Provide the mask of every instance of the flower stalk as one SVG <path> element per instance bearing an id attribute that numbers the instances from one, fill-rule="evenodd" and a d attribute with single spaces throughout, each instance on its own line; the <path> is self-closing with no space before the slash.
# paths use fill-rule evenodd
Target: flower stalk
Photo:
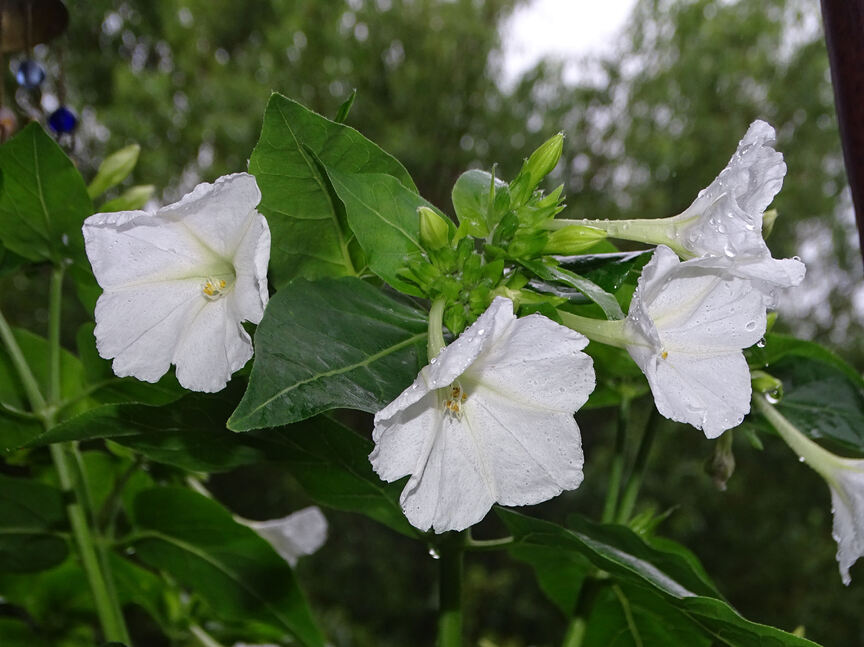
<path id="1" fill-rule="evenodd" d="M 464 533 L 449 533 L 437 547 L 439 554 L 439 590 L 438 647 L 462 647 L 462 582 L 464 543 Z"/>

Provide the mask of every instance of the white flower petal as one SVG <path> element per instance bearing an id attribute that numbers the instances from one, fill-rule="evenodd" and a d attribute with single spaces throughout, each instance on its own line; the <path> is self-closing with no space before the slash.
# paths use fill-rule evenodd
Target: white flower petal
<path id="1" fill-rule="evenodd" d="M 410 523 L 421 530 L 426 531 L 431 527 L 436 533 L 464 529 L 482 520 L 495 501 L 486 468 L 480 461 L 476 445 L 477 440 L 464 425 L 449 415 L 439 413 L 434 431 L 427 439 L 429 443 L 428 453 L 421 460 L 405 487 L 400 497 L 402 508 Z"/>
<path id="2" fill-rule="evenodd" d="M 234 267 L 236 275 L 234 288 L 228 296 L 233 300 L 236 313 L 244 320 L 256 324 L 260 323 L 269 295 L 267 283 L 267 273 L 271 241 L 269 227 L 265 218 L 261 215 L 256 213 L 238 246 L 234 258 Z"/>
<path id="3" fill-rule="evenodd" d="M 261 200 L 261 195 L 253 176 L 245 172 L 219 177 L 213 184 L 203 183 L 198 185 L 178 202 L 158 210 L 158 215 L 173 222 L 180 222 L 196 238 L 219 257 L 232 258 L 247 231 L 258 219 L 259 215 L 254 209 Z"/>
<path id="4" fill-rule="evenodd" d="M 95 311 L 97 348 L 101 356 L 108 359 L 114 358 L 113 370 L 119 377 L 132 376 L 144 381 L 155 382 L 168 370 L 176 347 L 178 333 L 206 302 L 201 298 L 199 282 L 195 281 L 168 281 L 160 284 L 152 283 L 144 286 L 106 291 L 98 300 Z"/>
<path id="5" fill-rule="evenodd" d="M 179 224 L 142 211 L 94 214 L 85 220 L 83 230 L 88 257 L 99 285 L 106 290 L 119 287 L 138 286 L 172 280 L 206 277 L 219 262 L 212 253 Z"/>
<path id="6" fill-rule="evenodd" d="M 499 297 L 478 321 L 439 355 L 445 365 L 430 380 L 428 368 L 422 370 L 415 383 L 376 416 L 373 436 L 376 446 L 369 458 L 376 472 L 388 482 L 412 474 L 399 500 L 411 524 L 425 531 L 431 527 L 437 532 L 463 529 L 482 519 L 494 502 L 517 506 L 541 501 L 578 486 L 582 479 L 582 454 L 579 430 L 571 414 L 586 401 L 595 383 L 591 359 L 581 351 L 587 340 L 581 335 L 536 314 L 516 321 L 510 301 Z"/>
<path id="7" fill-rule="evenodd" d="M 225 298 L 210 302 L 206 301 L 193 318 L 186 323 L 180 334 L 172 360 L 176 367 L 176 376 L 181 385 L 190 390 L 206 392 L 215 392 L 224 388 L 233 372 L 243 367 L 253 354 L 251 339 L 239 322 L 237 315 L 231 311 L 231 301 Z"/>
<path id="8" fill-rule="evenodd" d="M 526 505 L 538 503 L 554 497 L 563 491 L 577 488 L 583 480 L 582 466 L 584 461 L 579 430 L 571 412 L 550 410 L 536 404 L 512 399 L 505 393 L 488 389 L 484 383 L 465 403 L 464 425 L 476 439 L 476 450 L 480 456 L 478 460 L 486 469 L 487 485 L 494 500 L 504 505 Z"/>
<path id="9" fill-rule="evenodd" d="M 774 129 L 763 121 L 756 121 L 751 125 L 727 166 L 707 188 L 700 192 L 693 204 L 681 214 L 669 220 L 676 230 L 676 237 L 682 246 L 694 257 L 726 259 L 730 272 L 738 276 L 760 280 L 759 288 L 769 294 L 772 290 L 797 285 L 803 278 L 803 264 L 799 267 L 792 267 L 793 259 L 774 260 L 762 236 L 763 213 L 782 186 L 786 170 L 782 154 L 773 149 Z"/>
<path id="10" fill-rule="evenodd" d="M 425 387 L 425 382 L 418 376 L 418 380 L 384 410 L 376 414 L 373 435 L 375 446 L 369 457 L 374 470 L 383 481 L 392 482 L 412 473 L 420 461 L 421 455 L 427 455 L 430 447 L 425 447 L 437 433 L 440 422 L 443 403 L 437 391 L 426 390 L 421 396 L 403 407 L 394 405 L 408 401 L 420 389 Z M 380 415 L 388 409 L 392 410 L 391 415 Z M 424 386 L 417 385 L 418 381 L 424 382 Z M 403 397 L 410 392 L 411 397 Z"/>
<path id="11" fill-rule="evenodd" d="M 300 557 L 315 553 L 326 542 L 328 526 L 327 521 L 321 510 L 316 505 L 302 509 L 282 518 L 264 521 L 253 521 L 242 519 L 237 519 L 242 523 L 253 529 L 262 537 L 270 543 L 279 555 L 283 557 L 291 566 L 295 565 Z"/>
<path id="12" fill-rule="evenodd" d="M 856 459 L 837 459 L 840 466 L 829 474 L 823 474 L 829 484 L 831 494 L 833 518 L 833 537 L 838 545 L 836 557 L 843 583 L 848 586 L 852 580 L 848 569 L 864 554 L 864 460 Z"/>
<path id="13" fill-rule="evenodd" d="M 738 426 L 750 409 L 751 386 L 749 368 L 741 352 L 712 355 L 697 355 L 667 351 L 667 356 L 646 352 L 644 347 L 630 352 L 646 376 L 652 391 L 657 409 L 665 418 L 689 424 L 703 431 L 707 438 L 716 438 L 726 430 Z"/>

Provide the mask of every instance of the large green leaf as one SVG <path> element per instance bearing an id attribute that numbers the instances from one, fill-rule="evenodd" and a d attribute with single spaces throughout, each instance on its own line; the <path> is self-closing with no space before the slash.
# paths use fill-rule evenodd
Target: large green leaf
<path id="1" fill-rule="evenodd" d="M 249 528 L 235 521 L 230 512 L 211 499 L 186 489 L 165 487 L 145 490 L 135 498 L 132 519 L 136 531 L 134 546 L 138 558 L 154 567 L 165 571 L 204 600 L 217 615 L 229 620 L 256 619 L 291 632 L 305 645 L 315 647 L 324 645 L 323 636 L 313 620 L 305 599 L 289 566 L 266 541 Z"/>
<path id="2" fill-rule="evenodd" d="M 545 589 L 554 584 L 552 599 L 558 604 L 575 601 L 584 580 L 577 577 L 571 582 L 548 571 L 557 564 L 579 564 L 572 554 L 586 558 L 598 572 L 605 573 L 599 584 L 601 591 L 595 603 L 596 628 L 591 617 L 585 644 L 593 646 L 668 645 L 684 647 L 703 645 L 726 645 L 730 647 L 813 647 L 814 643 L 779 630 L 746 620 L 722 599 L 701 568 L 694 567 L 692 556 L 684 551 L 663 550 L 652 546 L 625 526 L 597 524 L 581 517 L 573 517 L 571 529 L 500 508 L 496 511 L 516 539 L 510 551 L 515 558 L 543 554 L 543 560 L 528 559 Z"/>
<path id="3" fill-rule="evenodd" d="M 757 365 L 760 369 L 767 363 L 766 371 L 783 381 L 783 395 L 776 407 L 793 424 L 812 439 L 827 441 L 839 450 L 864 454 L 864 382 L 860 374 L 834 354 L 815 343 L 773 334 L 768 336 L 764 349 L 755 349 L 750 356 L 762 360 Z"/>
<path id="4" fill-rule="evenodd" d="M 328 167 L 328 174 L 335 190 L 345 207 L 348 222 L 364 252 L 370 269 L 392 286 L 407 294 L 422 296 L 417 286 L 400 278 L 399 271 L 406 267 L 406 259 L 410 257 L 420 257 L 423 251 L 419 238 L 419 222 L 418 207 L 435 208 L 416 193 L 406 187 L 394 176 L 382 174 L 357 174 L 343 173 Z"/>
<path id="5" fill-rule="evenodd" d="M 286 463 L 292 475 L 316 503 L 337 509 L 363 514 L 405 535 L 416 537 L 418 533 L 407 521 L 399 505 L 399 496 L 404 483 L 384 483 L 373 471 L 368 456 L 374 446 L 371 441 L 327 417 L 321 416 L 282 429 L 257 432 L 253 435 L 269 444 L 268 455 L 274 460 Z"/>
<path id="6" fill-rule="evenodd" d="M 32 261 L 51 261 L 58 265 L 68 259 L 83 260 L 83 248 L 82 221 L 92 213 L 92 205 L 83 180 L 75 166 L 53 139 L 45 133 L 41 126 L 33 122 L 0 147 L 0 172 L 3 176 L 0 191 L 0 238 L 8 249 Z"/>
<path id="7" fill-rule="evenodd" d="M 0 572 L 21 573 L 45 570 L 64 562 L 68 552 L 66 541 L 55 533 L 66 522 L 62 495 L 60 491 L 48 485 L 28 479 L 0 476 Z"/>
<path id="8" fill-rule="evenodd" d="M 29 445 L 34 446 L 74 440 L 80 441 L 104 438 L 130 448 L 152 460 L 192 471 L 217 472 L 227 471 L 240 466 L 262 462 L 265 458 L 265 451 L 254 443 L 225 429 L 225 423 L 237 399 L 218 395 L 191 394 L 168 406 L 152 406 L 137 404 L 113 404 L 96 407 L 57 426 L 33 440 Z"/>
<path id="9" fill-rule="evenodd" d="M 298 280 L 278 292 L 269 303 L 255 337 L 256 353 L 248 389 L 228 423 L 229 428 L 238 431 L 277 426 L 301 420 L 332 408 L 350 408 L 370 412 L 378 411 L 413 381 L 424 361 L 427 323 L 424 313 L 393 299 L 374 287 L 358 279 L 345 277 L 314 282 Z"/>
<path id="10" fill-rule="evenodd" d="M 270 269 L 274 284 L 281 287 L 297 276 L 309 279 L 356 274 L 350 248 L 351 234 L 344 217 L 344 210 L 316 159 L 333 171 L 348 173 L 384 173 L 392 176 L 411 191 L 416 190 L 410 176 L 398 161 L 350 127 L 330 120 L 279 94 L 273 94 L 266 109 L 260 138 L 251 156 L 249 170 L 255 176 L 263 196 L 259 209 L 267 217 L 272 236 Z"/>

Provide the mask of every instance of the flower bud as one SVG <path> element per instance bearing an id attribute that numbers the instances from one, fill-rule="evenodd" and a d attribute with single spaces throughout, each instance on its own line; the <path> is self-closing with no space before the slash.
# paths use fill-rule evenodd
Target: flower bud
<path id="1" fill-rule="evenodd" d="M 449 244 L 449 225 L 445 219 L 433 210 L 424 206 L 418 207 L 419 223 L 419 233 L 421 245 L 426 249 L 432 251 L 440 249 Z"/>
<path id="2" fill-rule="evenodd" d="M 752 388 L 755 392 L 764 394 L 771 404 L 778 402 L 783 396 L 783 385 L 782 381 L 763 371 L 751 371 L 751 382 Z"/>
<path id="3" fill-rule="evenodd" d="M 606 237 L 606 232 L 600 229 L 588 226 L 572 225 L 551 232 L 543 252 L 547 254 L 559 254 L 564 255 L 577 254 L 593 246 L 599 241 Z"/>
<path id="4" fill-rule="evenodd" d="M 762 232 L 763 239 L 769 237 L 773 229 L 776 219 L 779 215 L 777 209 L 771 209 L 763 213 Z"/>
<path id="5" fill-rule="evenodd" d="M 511 206 L 519 206 L 526 203 L 534 190 L 543 178 L 554 169 L 560 158 L 563 148 L 563 133 L 558 133 L 535 150 L 525 162 L 517 177 L 510 186 Z"/>
<path id="6" fill-rule="evenodd" d="M 706 461 L 705 468 L 706 472 L 711 476 L 717 489 L 721 491 L 725 491 L 727 486 L 727 482 L 734 472 L 735 468 L 735 460 L 732 448 L 733 434 L 732 430 L 728 430 L 720 436 L 715 444 L 715 450 L 711 458 Z"/>
<path id="7" fill-rule="evenodd" d="M 467 323 L 467 319 L 464 311 L 464 307 L 460 304 L 454 304 L 447 307 L 443 317 L 443 324 L 455 335 L 460 334 L 464 329 Z"/>
<path id="8" fill-rule="evenodd" d="M 108 156 L 101 164 L 96 175 L 88 187 L 88 194 L 92 199 L 101 195 L 107 190 L 123 181 L 132 171 L 137 164 L 140 148 L 139 144 L 133 144 L 123 148 Z"/>

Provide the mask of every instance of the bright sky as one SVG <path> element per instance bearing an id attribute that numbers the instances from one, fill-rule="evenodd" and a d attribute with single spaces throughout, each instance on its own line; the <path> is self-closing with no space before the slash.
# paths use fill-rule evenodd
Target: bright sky
<path id="1" fill-rule="evenodd" d="M 512 81 L 544 56 L 568 57 L 602 52 L 612 44 L 615 33 L 620 30 L 634 5 L 636 0 L 534 0 L 515 12 L 509 21 L 503 26 L 502 39 L 504 47 L 504 83 Z"/>

